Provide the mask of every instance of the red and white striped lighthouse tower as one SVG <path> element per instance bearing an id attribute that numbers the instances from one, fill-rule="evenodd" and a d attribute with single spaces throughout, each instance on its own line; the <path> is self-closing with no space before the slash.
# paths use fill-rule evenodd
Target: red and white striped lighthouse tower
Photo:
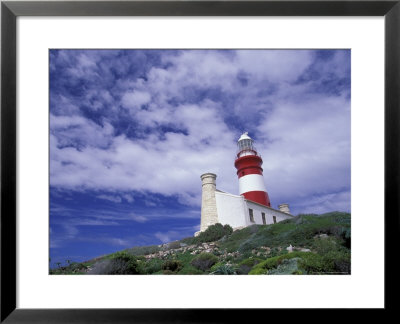
<path id="1" fill-rule="evenodd" d="M 270 207 L 270 202 L 268 194 L 266 190 L 261 166 L 263 162 L 261 156 L 257 152 L 253 144 L 253 140 L 249 137 L 247 131 L 241 135 L 238 141 L 238 150 L 237 157 L 235 161 L 235 166 L 237 170 L 237 174 L 239 179 L 239 187 L 240 195 L 242 195 L 249 200 Z"/>

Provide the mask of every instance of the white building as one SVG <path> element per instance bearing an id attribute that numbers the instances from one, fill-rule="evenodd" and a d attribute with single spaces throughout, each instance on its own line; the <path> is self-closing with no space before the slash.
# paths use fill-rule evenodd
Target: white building
<path id="1" fill-rule="evenodd" d="M 261 165 L 263 163 L 261 157 L 257 152 L 253 145 L 253 141 L 246 132 L 238 139 L 238 150 L 237 157 L 235 161 L 239 183 L 240 195 L 236 195 L 224 192 L 216 189 L 216 174 L 210 173 L 206 173 L 201 176 L 202 184 L 202 195 L 201 218 L 200 232 L 195 233 L 196 236 L 202 231 L 206 230 L 209 226 L 218 223 L 224 225 L 229 224 L 234 230 L 255 224 L 272 224 L 293 217 L 290 213 L 289 204 L 280 204 L 277 209 L 272 208 L 270 203 L 268 194 L 265 188 Z"/>
<path id="2" fill-rule="evenodd" d="M 289 218 L 294 217 L 290 213 L 288 204 L 282 204 L 276 209 L 248 200 L 243 195 L 236 195 L 217 190 L 215 185 L 216 175 L 211 173 L 202 174 L 202 199 L 201 222 L 200 231 L 206 230 L 208 226 L 218 223 L 230 225 L 233 229 L 238 229 L 255 224 L 273 224 Z"/>

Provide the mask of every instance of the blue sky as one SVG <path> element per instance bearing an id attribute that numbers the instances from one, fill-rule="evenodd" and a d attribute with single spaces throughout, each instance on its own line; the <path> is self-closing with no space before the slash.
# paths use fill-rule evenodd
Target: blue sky
<path id="1" fill-rule="evenodd" d="M 243 131 L 248 131 L 263 159 L 264 178 L 273 208 L 284 202 L 289 203 L 292 213 L 321 213 L 334 210 L 350 211 L 350 50 L 50 50 L 50 255 L 52 262 L 81 261 L 137 245 L 159 244 L 193 235 L 200 223 L 201 184 L 200 175 L 206 172 L 217 173 L 217 188 L 238 195 L 238 182 L 233 163 L 236 150 L 236 142 Z"/>

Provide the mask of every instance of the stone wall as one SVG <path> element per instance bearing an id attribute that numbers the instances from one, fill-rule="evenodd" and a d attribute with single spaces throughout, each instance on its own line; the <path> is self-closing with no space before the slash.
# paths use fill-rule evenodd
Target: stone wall
<path id="1" fill-rule="evenodd" d="M 290 212 L 289 205 L 286 203 L 282 203 L 284 204 L 281 204 L 278 206 L 279 210 L 285 213 L 290 214 Z"/>
<path id="2" fill-rule="evenodd" d="M 208 226 L 218 223 L 218 218 L 216 202 L 215 194 L 216 188 L 216 175 L 212 173 L 206 173 L 201 175 L 202 185 L 202 193 L 201 216 L 201 220 L 200 231 L 206 230 Z"/>

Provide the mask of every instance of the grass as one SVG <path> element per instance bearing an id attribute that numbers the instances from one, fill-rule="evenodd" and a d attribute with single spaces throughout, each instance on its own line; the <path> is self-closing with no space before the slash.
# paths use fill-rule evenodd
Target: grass
<path id="1" fill-rule="evenodd" d="M 187 238 L 159 246 L 155 245 L 149 246 L 135 247 L 114 253 L 81 263 L 68 262 L 68 266 L 59 267 L 50 270 L 50 274 L 85 274 L 88 267 L 120 274 L 130 273 L 145 274 L 177 274 L 181 275 L 194 274 L 266 274 L 270 275 L 283 274 L 331 274 L 350 273 L 351 255 L 351 217 L 349 213 L 333 212 L 320 215 L 312 214 L 304 214 L 272 225 L 253 225 L 232 233 L 229 228 L 218 225 L 213 228 L 205 235 L 195 238 Z M 212 253 L 206 253 L 201 248 L 201 243 L 205 240 L 209 241 L 211 237 L 215 238 Z M 122 267 L 121 271 L 106 266 L 108 262 Z M 290 253 L 286 249 L 290 244 L 298 249 Z M 184 252 L 182 248 L 183 244 L 195 246 Z M 149 258 L 149 254 L 153 254 L 161 252 L 160 256 Z M 299 251 L 305 247 L 312 252 Z M 191 254 L 193 250 L 198 253 Z"/>
<path id="2" fill-rule="evenodd" d="M 293 219 L 270 225 L 255 225 L 235 232 L 223 242 L 219 246 L 233 252 L 236 250 L 243 253 L 262 246 L 274 247 L 294 245 L 310 248 L 313 246 L 313 239 L 315 235 L 324 233 L 325 234 L 333 235 L 339 238 L 347 239 L 351 236 L 350 231 L 350 214 L 337 212 L 320 215 L 299 215 Z"/>

